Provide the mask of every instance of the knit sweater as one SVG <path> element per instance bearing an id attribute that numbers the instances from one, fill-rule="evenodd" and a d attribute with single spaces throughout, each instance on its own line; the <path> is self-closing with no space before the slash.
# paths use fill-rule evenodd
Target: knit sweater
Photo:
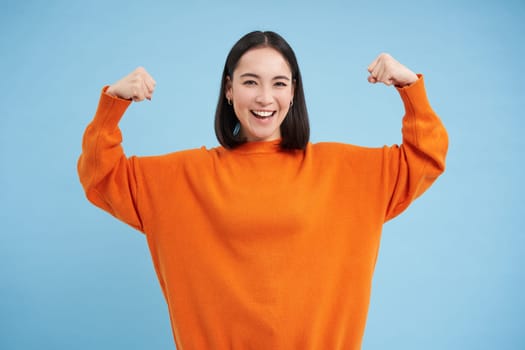
<path id="1" fill-rule="evenodd" d="M 280 151 L 279 141 L 247 143 L 235 149 L 201 148 L 148 157 L 126 157 L 121 146 L 122 139 L 118 124 L 130 102 L 102 93 L 94 119 L 86 129 L 77 170 L 89 201 L 145 234 L 159 281 L 167 303 L 177 349 L 303 349 L 360 349 L 368 310 L 372 278 L 384 222 L 398 215 L 416 198 L 424 192 L 443 171 L 448 142 L 446 131 L 427 100 L 422 76 L 415 84 L 398 89 L 405 107 L 402 130 L 402 145 L 369 148 L 337 143 L 309 143 L 304 151 Z"/>

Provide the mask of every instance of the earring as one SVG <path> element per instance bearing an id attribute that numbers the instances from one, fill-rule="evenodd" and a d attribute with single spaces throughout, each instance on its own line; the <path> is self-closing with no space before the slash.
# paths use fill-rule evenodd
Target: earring
<path id="1" fill-rule="evenodd" d="M 290 107 L 292 107 L 294 103 L 293 100 L 293 98 L 290 102 Z"/>
<path id="2" fill-rule="evenodd" d="M 232 103 L 230 98 L 227 98 L 227 102 L 229 106 L 230 105 L 231 107 Z"/>
<path id="3" fill-rule="evenodd" d="M 236 136 L 234 137 L 238 136 L 238 135 L 240 131 L 240 124 L 241 123 L 237 122 L 234 128 L 233 132 L 233 136 Z"/>

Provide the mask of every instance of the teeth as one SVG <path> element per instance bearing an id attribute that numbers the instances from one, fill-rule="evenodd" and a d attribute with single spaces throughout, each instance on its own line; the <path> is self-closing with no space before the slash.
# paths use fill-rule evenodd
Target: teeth
<path id="1" fill-rule="evenodd" d="M 261 117 L 268 117 L 272 116 L 274 112 L 270 111 L 252 111 L 256 116 Z"/>

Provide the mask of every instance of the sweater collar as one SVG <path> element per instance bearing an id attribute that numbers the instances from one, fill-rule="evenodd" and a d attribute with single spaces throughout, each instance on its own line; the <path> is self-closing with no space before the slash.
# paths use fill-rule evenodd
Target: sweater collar
<path id="1" fill-rule="evenodd" d="M 247 142 L 233 149 L 234 152 L 249 154 L 260 153 L 275 153 L 280 151 L 282 149 L 280 148 L 281 138 L 276 140 L 268 141 L 261 141 Z"/>

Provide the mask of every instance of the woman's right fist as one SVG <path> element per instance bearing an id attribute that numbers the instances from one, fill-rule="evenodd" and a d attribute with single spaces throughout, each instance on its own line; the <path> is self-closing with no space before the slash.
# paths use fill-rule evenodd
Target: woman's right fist
<path id="1" fill-rule="evenodd" d="M 138 102 L 146 99 L 151 100 L 155 88 L 156 82 L 143 67 L 138 67 L 128 75 L 110 86 L 106 91 L 107 94 L 124 99 L 129 99 Z"/>

